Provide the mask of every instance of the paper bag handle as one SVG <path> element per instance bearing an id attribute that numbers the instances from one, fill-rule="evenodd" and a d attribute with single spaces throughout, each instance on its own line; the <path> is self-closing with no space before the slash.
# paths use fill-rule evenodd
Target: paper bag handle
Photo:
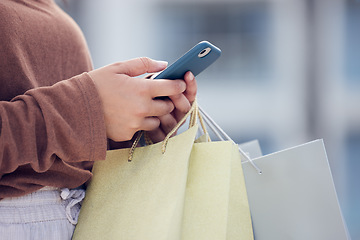
<path id="1" fill-rule="evenodd" d="M 190 128 L 196 125 L 197 121 L 198 118 L 199 120 L 202 128 L 205 133 L 207 133 L 207 131 L 203 120 L 199 112 L 198 104 L 196 98 L 195 100 L 192 104 L 191 108 L 186 114 L 177 124 L 167 135 L 163 141 L 162 148 L 162 153 L 165 153 L 168 142 L 172 135 L 179 129 L 189 116 L 190 116 L 189 128 Z M 131 162 L 133 157 L 134 152 L 142 136 L 144 135 L 145 141 L 147 145 L 151 145 L 152 143 L 151 139 L 148 136 L 144 131 L 139 131 L 130 149 L 128 158 L 128 162 Z"/>
<path id="2" fill-rule="evenodd" d="M 179 129 L 189 116 L 190 116 L 190 119 L 189 128 L 194 127 L 197 121 L 196 120 L 199 114 L 198 104 L 196 98 L 195 100 L 192 104 L 191 108 L 186 114 L 177 124 L 167 135 L 163 141 L 162 148 L 162 153 L 165 153 L 168 142 L 171 136 Z"/>
<path id="3" fill-rule="evenodd" d="M 225 132 L 206 112 L 199 106 L 198 107 L 199 111 L 201 114 L 199 115 L 203 115 L 205 123 L 206 123 L 218 138 L 222 141 L 228 140 L 236 144 Z M 262 170 L 258 167 L 248 155 L 238 146 L 238 149 L 240 153 L 254 168 L 258 173 L 258 174 L 262 174 Z"/>

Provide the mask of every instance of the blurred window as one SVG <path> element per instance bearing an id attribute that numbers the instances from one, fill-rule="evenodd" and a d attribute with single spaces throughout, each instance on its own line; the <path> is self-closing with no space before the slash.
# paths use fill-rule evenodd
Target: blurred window
<path id="1" fill-rule="evenodd" d="M 344 37 L 345 35 L 345 52 L 344 50 L 345 56 L 345 75 L 351 89 L 355 85 L 360 86 L 360 25 L 360 1 L 346 1 L 346 6 L 345 23 L 346 25 L 344 29 L 345 31 Z"/>
<path id="2" fill-rule="evenodd" d="M 173 3 L 162 2 L 158 9 L 160 18 L 158 19 L 164 27 L 158 30 L 162 37 L 163 44 L 162 53 L 170 62 L 174 61 L 187 50 L 201 40 L 207 40 L 220 47 L 223 55 L 215 65 L 201 75 L 207 75 L 209 79 L 225 75 L 227 78 L 247 80 L 264 80 L 270 79 L 272 64 L 270 51 L 272 47 L 270 34 L 272 25 L 271 21 L 270 6 L 268 2 L 258 2 L 226 3 L 214 3 L 210 2 L 206 3 Z"/>

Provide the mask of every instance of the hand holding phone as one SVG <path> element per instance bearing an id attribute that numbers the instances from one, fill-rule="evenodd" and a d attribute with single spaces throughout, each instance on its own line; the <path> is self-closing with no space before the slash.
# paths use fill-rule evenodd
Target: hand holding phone
<path id="1" fill-rule="evenodd" d="M 199 74 L 219 58 L 221 54 L 221 50 L 212 44 L 206 41 L 202 41 L 192 48 L 176 61 L 161 72 L 153 75 L 149 78 L 154 79 L 184 79 L 185 74 L 190 70 L 195 77 Z M 156 142 L 162 141 L 164 138 L 180 120 L 190 108 L 191 103 L 195 100 L 196 94 L 196 82 L 191 82 L 183 96 L 179 98 L 171 99 L 173 101 L 175 108 L 174 113 L 161 117 L 159 117 L 161 124 L 159 128 L 153 131 L 149 132 L 151 139 Z M 165 96 L 163 97 L 158 97 L 155 99 L 166 99 L 170 98 Z"/>

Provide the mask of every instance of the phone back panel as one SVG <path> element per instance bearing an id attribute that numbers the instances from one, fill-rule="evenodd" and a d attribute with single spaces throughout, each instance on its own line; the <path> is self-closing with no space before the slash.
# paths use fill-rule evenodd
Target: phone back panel
<path id="1" fill-rule="evenodd" d="M 206 41 L 202 41 L 196 45 L 163 71 L 157 75 L 154 79 L 183 79 L 186 72 L 190 71 L 196 76 L 202 72 L 205 69 L 219 58 L 221 54 L 221 50 L 212 44 Z M 199 57 L 199 53 L 208 48 L 212 49 L 208 54 L 202 57 Z"/>

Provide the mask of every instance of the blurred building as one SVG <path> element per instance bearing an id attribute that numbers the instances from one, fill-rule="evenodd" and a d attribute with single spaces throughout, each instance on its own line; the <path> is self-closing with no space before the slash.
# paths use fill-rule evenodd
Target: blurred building
<path id="1" fill-rule="evenodd" d="M 265 154 L 320 138 L 324 139 L 329 159 L 342 208 L 353 239 L 360 239 L 360 135 L 360 1 L 324 0 L 141 0 L 128 1 L 103 0 L 68 0 L 65 9 L 74 17 L 85 33 L 96 68 L 113 62 L 141 56 L 146 56 L 172 62 L 198 42 L 202 40 L 207 40 L 222 48 L 222 58 L 197 78 L 199 87 L 199 103 L 228 133 L 238 143 L 258 138 Z"/>

